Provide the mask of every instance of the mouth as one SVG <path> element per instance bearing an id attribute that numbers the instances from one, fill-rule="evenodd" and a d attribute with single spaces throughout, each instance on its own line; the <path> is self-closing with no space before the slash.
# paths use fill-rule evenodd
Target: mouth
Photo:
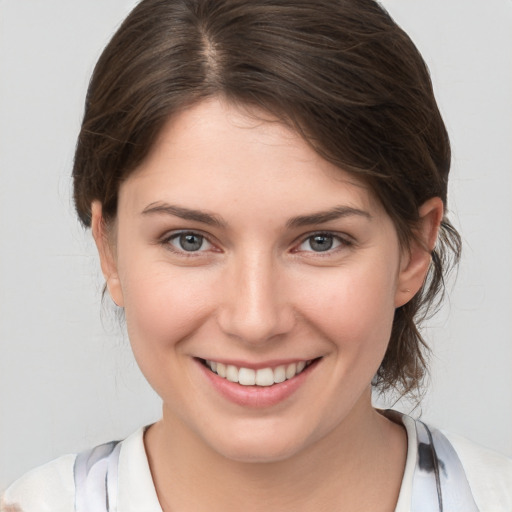
<path id="1" fill-rule="evenodd" d="M 276 384 L 280 384 L 293 378 L 300 374 L 320 358 L 299 361 L 291 363 L 279 365 L 274 367 L 267 367 L 256 369 L 244 367 L 240 367 L 211 360 L 201 359 L 202 364 L 212 372 L 218 376 L 230 382 L 239 384 L 243 386 L 249 386 L 270 387 Z"/>

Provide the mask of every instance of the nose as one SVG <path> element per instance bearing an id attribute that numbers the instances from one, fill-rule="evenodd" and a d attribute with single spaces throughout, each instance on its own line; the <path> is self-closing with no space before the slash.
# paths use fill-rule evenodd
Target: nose
<path id="1" fill-rule="evenodd" d="M 254 252 L 232 262 L 222 284 L 222 297 L 221 306 L 217 317 L 220 328 L 228 335 L 234 337 L 247 344 L 261 344 L 287 334 L 292 330 L 295 323 L 295 316 L 291 301 L 287 294 L 283 272 L 278 263 L 268 255 Z"/>

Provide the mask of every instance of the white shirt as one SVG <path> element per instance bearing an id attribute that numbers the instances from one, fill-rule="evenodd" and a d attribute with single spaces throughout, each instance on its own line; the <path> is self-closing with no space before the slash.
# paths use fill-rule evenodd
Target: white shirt
<path id="1" fill-rule="evenodd" d="M 73 512 L 75 508 L 75 486 L 74 467 L 76 455 L 66 455 L 29 472 L 9 487 L 2 498 L 1 512 L 21 511 L 26 512 Z M 480 512 L 512 512 L 512 460 L 494 452 L 478 446 L 461 437 L 444 433 L 455 450 L 463 466 L 475 502 Z M 162 512 L 153 482 L 143 441 L 144 429 L 142 428 L 120 443 L 119 462 L 117 468 L 117 508 L 110 508 L 110 512 Z M 408 442 L 407 460 L 398 501 L 395 512 L 410 512 L 414 477 L 418 469 L 418 440 L 415 420 L 403 415 L 402 420 L 407 432 Z M 430 509 L 421 512 L 430 512 Z"/>

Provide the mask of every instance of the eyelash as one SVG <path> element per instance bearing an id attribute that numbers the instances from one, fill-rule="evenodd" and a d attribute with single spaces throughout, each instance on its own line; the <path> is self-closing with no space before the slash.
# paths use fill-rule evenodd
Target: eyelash
<path id="1" fill-rule="evenodd" d="M 307 236 L 301 237 L 300 241 L 291 252 L 296 253 L 306 253 L 315 254 L 315 257 L 327 257 L 345 248 L 349 248 L 355 244 L 347 235 L 343 236 L 327 231 L 321 231 L 307 234 Z M 197 257 L 204 256 L 204 253 L 215 246 L 206 235 L 198 231 L 186 230 L 170 233 L 161 240 L 160 244 L 164 246 L 170 251 L 183 257 Z M 175 247 L 172 242 L 183 236 L 188 236 L 201 237 L 201 245 L 198 250 L 188 251 L 182 248 Z M 300 249 L 301 246 L 309 241 L 311 250 L 311 243 L 315 237 L 319 238 L 324 237 L 332 240 L 331 245 L 322 251 L 306 250 Z M 205 243 L 211 246 L 205 250 L 201 250 L 201 246 Z M 213 252 L 220 252 L 218 250 Z M 334 249 L 332 245 L 335 245 Z"/>
<path id="2" fill-rule="evenodd" d="M 198 231 L 186 230 L 174 232 L 165 236 L 159 243 L 164 246 L 172 252 L 181 256 L 188 257 L 196 257 L 204 255 L 204 250 L 187 251 L 182 248 L 174 247 L 171 241 L 178 240 L 180 237 L 189 235 L 190 236 L 200 237 L 202 244 L 206 242 L 208 244 L 213 247 L 216 247 L 212 243 L 207 236 Z"/>
<path id="3" fill-rule="evenodd" d="M 343 249 L 353 246 L 354 242 L 346 234 L 345 236 L 327 231 L 321 231 L 317 232 L 311 233 L 301 239 L 301 241 L 292 252 L 298 253 L 297 252 L 311 253 L 321 257 L 326 257 Z M 335 247 L 328 247 L 325 251 L 303 250 L 300 249 L 301 246 L 309 241 L 310 244 L 315 237 L 323 237 L 332 239 L 333 244 L 338 243 Z"/>

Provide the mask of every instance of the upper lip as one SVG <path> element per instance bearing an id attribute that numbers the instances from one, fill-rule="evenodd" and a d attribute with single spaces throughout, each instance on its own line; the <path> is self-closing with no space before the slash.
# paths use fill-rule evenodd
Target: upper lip
<path id="1" fill-rule="evenodd" d="M 231 365 L 240 368 L 245 368 L 257 370 L 264 368 L 274 368 L 280 366 L 285 366 L 294 363 L 298 363 L 302 361 L 306 363 L 320 358 L 319 357 L 305 358 L 298 358 L 276 359 L 258 362 L 251 362 L 242 360 L 228 359 L 211 357 L 206 357 L 204 358 L 197 358 L 203 361 L 212 361 L 226 365 Z"/>

